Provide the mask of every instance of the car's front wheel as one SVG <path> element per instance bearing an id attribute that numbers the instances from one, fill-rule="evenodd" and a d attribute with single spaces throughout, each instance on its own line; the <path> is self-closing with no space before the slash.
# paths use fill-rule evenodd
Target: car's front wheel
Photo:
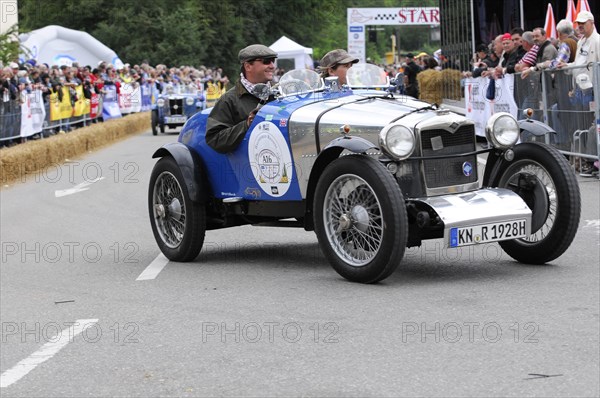
<path id="1" fill-rule="evenodd" d="M 149 213 L 154 236 L 162 253 L 170 260 L 182 262 L 191 261 L 197 257 L 202 247 L 205 235 L 206 225 L 206 215 L 205 206 L 190 199 L 184 179 L 178 165 L 172 157 L 165 157 L 159 160 L 152 171 L 149 189 Z"/>
<path id="2" fill-rule="evenodd" d="M 391 173 L 378 161 L 363 155 L 341 157 L 330 164 L 324 171 L 317 184 L 314 200 L 314 225 L 321 249 L 335 270 L 342 276 L 348 280 L 365 283 L 375 283 L 388 277 L 398 266 L 404 254 L 408 233 L 408 225 L 406 209 L 401 190 Z"/>
<path id="3" fill-rule="evenodd" d="M 520 262 L 531 264 L 544 264 L 562 255 L 570 245 L 574 238 L 579 224 L 580 214 L 580 192 L 576 178 L 564 156 L 556 149 L 545 144 L 535 143 L 523 143 L 514 148 L 515 157 L 513 161 L 503 163 L 492 186 L 510 189 L 517 193 L 526 203 L 532 211 L 532 234 L 525 238 L 500 242 L 500 245 L 508 255 Z"/>

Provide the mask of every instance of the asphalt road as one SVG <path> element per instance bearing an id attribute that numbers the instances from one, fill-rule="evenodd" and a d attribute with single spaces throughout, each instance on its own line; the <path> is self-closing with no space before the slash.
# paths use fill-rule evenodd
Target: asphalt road
<path id="1" fill-rule="evenodd" d="M 446 250 L 440 240 L 427 241 L 421 248 L 409 249 L 401 266 L 391 277 L 376 285 L 351 284 L 337 275 L 322 256 L 314 233 L 292 228 L 242 227 L 208 232 L 202 254 L 192 263 L 163 263 L 149 225 L 146 200 L 153 150 L 177 138 L 174 134 L 154 137 L 148 132 L 29 177 L 25 182 L 0 190 L 1 222 L 0 314 L 2 329 L 0 372 L 2 397 L 99 396 L 563 396 L 599 396 L 600 185 L 597 179 L 580 179 L 584 212 L 575 242 L 563 256 L 546 266 L 520 265 L 504 255 L 497 244 Z"/>

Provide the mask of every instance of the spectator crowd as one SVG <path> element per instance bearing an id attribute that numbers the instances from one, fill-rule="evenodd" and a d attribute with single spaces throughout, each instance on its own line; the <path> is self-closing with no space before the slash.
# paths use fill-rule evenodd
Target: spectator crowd
<path id="1" fill-rule="evenodd" d="M 34 60 L 29 60 L 23 63 L 12 62 L 8 65 L 0 68 L 0 102 L 17 101 L 22 100 L 22 94 L 30 93 L 34 90 L 41 90 L 44 103 L 48 103 L 51 94 L 57 94 L 59 102 L 62 101 L 63 87 L 67 87 L 69 91 L 71 102 L 75 103 L 78 99 L 78 94 L 74 87 L 83 86 L 83 95 L 89 100 L 93 94 L 103 95 L 107 86 L 114 86 L 118 95 L 123 84 L 131 85 L 134 89 L 143 84 L 148 84 L 159 93 L 163 92 L 167 86 L 176 84 L 191 85 L 200 90 L 205 91 L 212 87 L 219 93 L 228 87 L 229 80 L 220 67 L 211 68 L 203 66 L 197 68 L 192 66 L 168 67 L 164 64 L 160 64 L 153 67 L 146 63 L 131 67 L 128 63 L 118 67 L 106 62 L 100 62 L 94 67 L 88 65 L 82 66 L 75 62 L 71 66 L 63 65 L 50 65 L 43 63 L 38 63 Z M 9 145 L 19 140 L 1 140 L 0 145 Z M 65 131 L 69 129 L 67 124 Z"/>
<path id="2" fill-rule="evenodd" d="M 473 56 L 472 69 L 462 72 L 465 77 L 486 77 L 493 80 L 501 79 L 508 74 L 516 74 L 514 98 L 520 109 L 532 108 L 534 119 L 541 120 L 544 109 L 549 113 L 547 123 L 558 133 L 551 137 L 551 143 L 568 151 L 583 151 L 583 153 L 597 156 L 597 138 L 594 114 L 594 94 L 593 90 L 594 70 L 600 71 L 600 36 L 595 27 L 594 15 L 587 11 L 581 11 L 575 21 L 576 29 L 571 21 L 563 19 L 556 26 L 558 39 L 548 38 L 545 29 L 541 27 L 528 31 L 518 28 L 497 36 L 489 45 L 481 44 Z M 585 163 L 578 167 L 582 176 L 598 175 L 598 162 L 587 157 Z M 572 143 L 575 139 L 579 140 L 579 147 L 573 148 Z"/>

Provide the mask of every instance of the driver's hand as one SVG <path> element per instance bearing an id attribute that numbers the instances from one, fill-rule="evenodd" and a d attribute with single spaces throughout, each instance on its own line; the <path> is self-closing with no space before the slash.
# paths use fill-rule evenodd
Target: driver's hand
<path id="1" fill-rule="evenodd" d="M 248 117 L 246 123 L 248 128 L 251 125 L 254 119 L 254 118 L 258 112 L 258 109 L 253 109 L 255 110 L 251 111 Z"/>

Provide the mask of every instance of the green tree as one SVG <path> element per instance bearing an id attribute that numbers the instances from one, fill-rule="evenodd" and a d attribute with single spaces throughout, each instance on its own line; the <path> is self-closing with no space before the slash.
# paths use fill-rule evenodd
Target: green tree
<path id="1" fill-rule="evenodd" d="M 20 53 L 28 54 L 29 50 L 20 45 L 20 42 L 16 38 L 17 30 L 17 26 L 13 25 L 4 33 L 0 35 L 0 60 L 3 65 L 8 65 L 10 62 L 17 61 Z"/>
<path id="2" fill-rule="evenodd" d="M 21 33 L 54 24 L 68 28 L 86 31 L 115 51 L 123 61 L 132 64 L 146 61 L 151 64 L 164 63 L 170 66 L 186 64 L 212 66 L 221 66 L 234 81 L 239 73 L 237 54 L 242 47 L 254 43 L 271 44 L 284 35 L 305 46 L 313 48 L 313 57 L 318 60 L 331 49 L 347 47 L 347 7 L 360 7 L 437 6 L 437 0 L 330 0 L 326 2 L 314 0 L 256 0 L 245 2 L 234 0 L 155 0 L 148 2 L 125 0 L 54 0 L 50 2 L 39 0 L 22 0 L 18 2 Z M 400 33 L 401 49 L 416 50 L 424 48 L 429 32 L 427 27 L 412 28 Z M 387 26 L 383 31 L 379 31 L 377 43 L 367 45 L 367 56 L 377 60 L 391 49 L 391 35 L 395 27 Z"/>

